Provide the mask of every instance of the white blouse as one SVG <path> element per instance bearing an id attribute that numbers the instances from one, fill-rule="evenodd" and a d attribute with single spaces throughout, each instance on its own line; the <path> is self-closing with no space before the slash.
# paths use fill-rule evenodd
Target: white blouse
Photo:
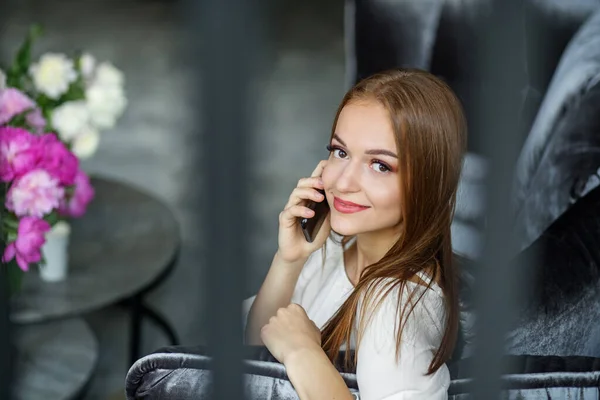
<path id="1" fill-rule="evenodd" d="M 402 304 L 406 304 L 409 295 L 413 289 L 422 291 L 416 293 L 416 299 L 424 291 L 424 295 L 404 326 L 399 359 L 396 359 L 396 344 L 395 329 L 399 289 L 390 293 L 375 313 L 366 328 L 357 353 L 357 380 L 361 400 L 446 399 L 450 380 L 448 368 L 444 365 L 431 375 L 426 375 L 428 367 L 441 342 L 444 326 L 445 314 L 442 290 L 434 282 L 430 289 L 413 282 L 407 282 Z M 320 328 L 332 317 L 353 290 L 353 286 L 348 277 L 345 269 L 342 246 L 328 238 L 326 246 L 326 259 L 323 265 L 322 251 L 318 250 L 310 256 L 299 276 L 291 301 L 302 306 L 311 320 Z M 245 319 L 255 296 L 244 301 L 244 313 Z M 419 274 L 420 278 L 428 283 L 430 279 L 426 274 Z M 357 345 L 353 334 L 352 349 Z"/>

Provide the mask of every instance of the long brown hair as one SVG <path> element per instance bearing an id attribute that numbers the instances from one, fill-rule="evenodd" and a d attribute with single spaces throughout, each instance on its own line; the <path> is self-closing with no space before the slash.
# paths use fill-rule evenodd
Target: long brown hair
<path id="1" fill-rule="evenodd" d="M 367 315 L 371 315 L 387 296 L 396 289 L 403 293 L 406 281 L 413 280 L 418 271 L 430 271 L 433 276 L 427 288 L 436 280 L 443 291 L 446 315 L 445 330 L 440 345 L 428 369 L 428 374 L 434 373 L 451 357 L 458 332 L 458 273 L 452 261 L 451 224 L 454 214 L 457 188 L 466 146 L 466 122 L 461 104 L 449 86 L 431 74 L 421 70 L 405 69 L 383 72 L 362 80 L 345 95 L 339 107 L 333 124 L 332 137 L 341 111 L 349 102 L 376 101 L 388 110 L 399 152 L 399 176 L 402 196 L 400 204 L 402 217 L 400 238 L 380 261 L 366 267 L 352 293 L 322 330 L 322 347 L 333 362 L 337 358 L 343 343 L 349 349 L 359 307 L 361 311 L 358 321 L 357 350 L 368 322 Z M 399 357 L 402 332 L 407 320 L 424 294 L 417 296 L 416 288 L 409 294 L 409 301 L 402 305 L 402 296 L 398 296 L 396 340 L 396 357 Z M 346 351 L 345 364 L 350 367 L 350 352 Z M 343 238 L 342 243 L 347 243 L 350 238 Z M 353 364 L 357 363 L 356 350 Z"/>

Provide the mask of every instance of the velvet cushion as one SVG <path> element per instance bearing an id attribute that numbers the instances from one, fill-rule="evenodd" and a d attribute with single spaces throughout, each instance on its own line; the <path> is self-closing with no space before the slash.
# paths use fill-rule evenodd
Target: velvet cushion
<path id="1" fill-rule="evenodd" d="M 519 307 L 519 314 L 507 343 L 507 351 L 513 354 L 562 355 L 578 355 L 600 357 L 600 265 L 600 185 L 580 199 L 548 228 L 539 239 L 519 256 L 525 260 L 534 259 L 533 264 L 526 268 L 525 277 L 531 282 L 522 303 Z"/>
<path id="2" fill-rule="evenodd" d="M 507 273 L 516 273 L 515 268 L 529 259 L 530 263 L 524 266 L 523 279 L 529 280 L 527 292 L 517 303 L 517 315 L 506 340 L 506 351 L 510 354 L 577 356 L 600 357 L 600 306 L 600 185 L 581 198 L 555 221 L 548 228 L 536 241 L 515 258 L 516 263 L 507 269 Z M 468 259 L 456 257 L 461 272 L 460 297 L 460 334 L 454 359 L 472 357 L 474 350 L 475 305 L 472 296 L 477 279 L 478 265 Z"/>
<path id="3" fill-rule="evenodd" d="M 524 7 L 526 42 L 526 56 L 528 77 L 530 86 L 544 96 L 563 53 L 568 44 L 584 22 L 600 5 L 600 0 L 573 0 L 566 2 L 562 0 L 524 0 Z"/>
<path id="4" fill-rule="evenodd" d="M 600 11 L 597 11 L 583 26 L 566 49 L 518 160 L 515 180 L 514 229 L 519 238 L 520 250 L 530 244 L 560 215 L 582 194 L 580 189 L 600 166 L 600 137 L 597 133 L 600 129 L 600 85 Z"/>
<path id="5" fill-rule="evenodd" d="M 396 67 L 413 67 L 425 69 L 429 69 L 430 60 L 435 38 L 438 23 L 444 0 L 356 0 L 349 3 L 352 8 L 354 19 L 347 19 L 348 24 L 353 22 L 353 26 L 347 26 L 347 30 L 351 30 L 354 43 L 348 46 L 355 64 L 355 73 L 354 82 L 380 71 Z"/>

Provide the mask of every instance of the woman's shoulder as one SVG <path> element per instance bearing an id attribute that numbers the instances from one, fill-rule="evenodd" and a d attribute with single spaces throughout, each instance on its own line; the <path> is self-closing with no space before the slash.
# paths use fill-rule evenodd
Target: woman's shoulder
<path id="1" fill-rule="evenodd" d="M 428 288 L 422 284 L 408 281 L 403 284 L 396 282 L 390 278 L 385 278 L 377 282 L 369 300 L 366 304 L 364 295 L 359 302 L 359 310 L 366 306 L 365 315 L 368 320 L 367 324 L 375 329 L 380 330 L 382 335 L 395 337 L 395 333 L 399 323 L 404 326 L 403 335 L 407 342 L 424 341 L 437 343 L 444 331 L 446 318 L 446 309 L 443 295 L 432 287 Z"/>
<path id="2" fill-rule="evenodd" d="M 420 302 L 425 299 L 425 304 L 435 303 L 434 304 L 444 303 L 444 295 L 442 290 L 434 281 L 429 285 L 430 280 L 426 274 L 420 274 L 418 278 L 403 282 L 399 282 L 396 278 L 383 278 L 376 280 L 372 286 L 372 297 L 378 301 L 393 304 L 399 304 Z"/>

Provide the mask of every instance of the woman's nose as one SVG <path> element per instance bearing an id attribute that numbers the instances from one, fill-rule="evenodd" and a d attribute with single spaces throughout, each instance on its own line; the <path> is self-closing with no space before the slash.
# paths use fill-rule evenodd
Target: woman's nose
<path id="1" fill-rule="evenodd" d="M 338 191 L 342 193 L 345 192 L 353 192 L 358 191 L 360 187 L 359 183 L 360 167 L 356 163 L 348 162 L 343 168 L 335 183 L 335 186 Z"/>

